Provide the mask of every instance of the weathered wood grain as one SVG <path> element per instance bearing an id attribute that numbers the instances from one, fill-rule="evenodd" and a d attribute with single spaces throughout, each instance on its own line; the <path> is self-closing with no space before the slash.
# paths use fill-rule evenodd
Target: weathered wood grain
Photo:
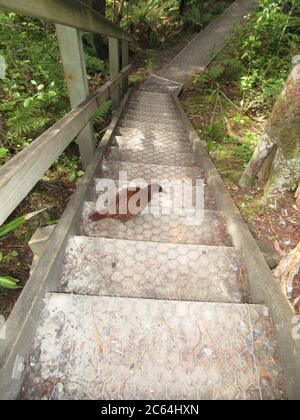
<path id="1" fill-rule="evenodd" d="M 79 29 L 84 31 L 97 33 L 102 35 L 125 40 L 130 41 L 130 36 L 122 29 L 108 20 L 91 8 L 85 5 L 81 2 L 77 0 L 0 0 L 0 8 L 36 17 L 50 22 L 57 23 Z"/>
<path id="2" fill-rule="evenodd" d="M 113 38 L 109 38 L 109 50 L 110 70 L 110 74 L 111 78 L 115 77 L 119 72 L 121 68 L 120 57 L 120 47 L 119 40 Z M 113 110 L 117 110 L 119 106 L 121 101 L 121 83 L 115 90 L 112 95 Z"/>
<path id="3" fill-rule="evenodd" d="M 89 95 L 88 78 L 86 68 L 81 31 L 77 29 L 57 24 L 56 27 L 57 36 L 59 44 L 61 57 L 64 69 L 65 79 L 69 94 L 71 108 L 75 107 L 85 100 Z M 93 125 L 91 121 L 82 131 L 77 138 L 83 168 L 85 169 L 91 161 L 94 153 L 95 145 Z"/>

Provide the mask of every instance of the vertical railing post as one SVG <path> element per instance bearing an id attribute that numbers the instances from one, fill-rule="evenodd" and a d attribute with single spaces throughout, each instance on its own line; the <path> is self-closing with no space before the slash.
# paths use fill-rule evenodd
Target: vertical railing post
<path id="1" fill-rule="evenodd" d="M 127 41 L 122 40 L 122 69 L 123 69 L 128 66 L 129 62 L 129 42 Z M 122 90 L 122 95 L 124 96 L 126 93 L 128 89 L 128 76 L 126 76 L 123 81 Z"/>
<path id="2" fill-rule="evenodd" d="M 112 78 L 116 76 L 120 71 L 121 67 L 120 62 L 120 44 L 118 39 L 113 38 L 109 38 L 109 49 L 110 71 L 110 77 Z M 112 94 L 111 96 L 113 108 L 113 110 L 117 110 L 119 108 L 121 101 L 121 89 L 119 86 Z"/>
<path id="3" fill-rule="evenodd" d="M 81 31 L 73 28 L 57 24 L 56 28 L 59 45 L 64 69 L 65 77 L 69 94 L 71 106 L 73 108 L 85 100 L 89 94 L 88 82 L 84 55 Z M 93 123 L 88 123 L 77 138 L 83 168 L 85 169 L 91 161 L 93 157 L 95 146 L 93 127 Z"/>

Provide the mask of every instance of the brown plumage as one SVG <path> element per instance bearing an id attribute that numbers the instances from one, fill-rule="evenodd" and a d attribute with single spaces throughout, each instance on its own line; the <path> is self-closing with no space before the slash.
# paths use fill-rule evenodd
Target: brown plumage
<path id="1" fill-rule="evenodd" d="M 140 187 L 136 187 L 128 189 L 121 190 L 112 201 L 108 205 L 106 214 L 101 214 L 97 211 L 90 214 L 89 219 L 94 222 L 106 219 L 110 219 L 121 220 L 125 221 L 142 213 L 143 211 L 151 202 L 154 194 L 158 193 L 163 191 L 161 186 L 156 183 L 152 184 L 149 184 L 146 188 L 142 189 Z M 136 202 L 137 209 L 137 213 L 131 213 L 129 208 L 129 204 L 132 198 L 139 193 L 140 198 Z M 120 206 L 122 210 L 125 207 L 127 210 L 127 214 L 120 214 Z"/>

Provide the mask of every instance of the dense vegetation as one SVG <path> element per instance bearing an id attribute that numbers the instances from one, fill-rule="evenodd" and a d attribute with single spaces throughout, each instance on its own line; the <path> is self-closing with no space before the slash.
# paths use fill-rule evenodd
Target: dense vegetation
<path id="1" fill-rule="evenodd" d="M 227 143 L 234 144 L 240 172 L 251 158 L 253 150 L 257 142 L 257 133 L 247 129 L 252 117 L 262 121 L 267 118 L 280 92 L 292 66 L 292 58 L 299 53 L 300 19 L 300 3 L 294 0 L 263 0 L 258 9 L 245 26 L 237 32 L 207 71 L 196 77 L 194 81 L 194 96 L 187 101 L 187 109 L 191 115 L 197 113 L 199 104 L 207 104 L 211 106 L 210 123 L 200 121 L 198 126 L 208 143 L 208 148 L 213 152 L 222 155 L 228 151 Z M 239 125 L 239 135 L 234 135 L 229 126 Z M 239 141 L 241 136 L 244 141 Z M 234 170 L 233 166 L 230 170 Z"/>
<path id="2" fill-rule="evenodd" d="M 170 41 L 174 40 L 184 31 L 199 31 L 226 8 L 233 1 L 229 0 L 221 0 L 217 1 L 209 0 L 188 0 L 184 1 L 168 0 L 164 1 L 156 0 L 151 1 L 147 0 L 141 1 L 139 0 L 129 1 L 127 13 L 125 13 L 121 22 L 134 36 L 138 47 L 146 46 L 147 47 L 164 47 Z"/>
<path id="3" fill-rule="evenodd" d="M 62 66 L 60 62 L 59 50 L 53 25 L 47 24 L 36 19 L 28 18 L 11 13 L 0 12 L 0 47 L 6 61 L 6 78 L 1 81 L 1 101 L 0 110 L 1 114 L 0 141 L 2 158 L 7 154 L 13 155 L 29 143 L 64 114 L 69 107 Z M 103 62 L 91 54 L 87 48 L 86 61 L 89 74 L 100 72 L 105 75 L 105 67 Z"/>

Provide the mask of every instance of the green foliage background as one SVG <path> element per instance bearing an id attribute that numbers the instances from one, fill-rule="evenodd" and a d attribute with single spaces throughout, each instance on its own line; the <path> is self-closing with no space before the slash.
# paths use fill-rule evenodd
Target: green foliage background
<path id="1" fill-rule="evenodd" d="M 36 19 L 0 11 L 0 53 L 6 60 L 6 78 L 0 81 L 0 96 L 1 100 L 0 109 L 1 116 L 0 131 L 0 162 L 4 163 L 5 158 L 9 155 L 13 155 L 23 148 L 66 113 L 69 109 L 68 95 L 64 81 L 64 77 L 54 25 L 49 24 Z M 85 35 L 85 47 L 86 63 L 88 74 L 102 73 L 104 79 L 107 75 L 106 64 L 96 57 L 89 39 L 88 35 Z"/>
<path id="2" fill-rule="evenodd" d="M 198 90 L 214 90 L 217 84 L 227 80 L 236 81 L 244 94 L 243 108 L 257 108 L 266 107 L 270 109 L 277 98 L 292 67 L 292 58 L 300 52 L 299 46 L 300 36 L 300 0 L 262 0 L 257 11 L 243 28 L 239 30 L 233 38 L 228 43 L 218 58 L 215 65 L 209 72 L 199 76 L 195 83 Z"/>
<path id="3" fill-rule="evenodd" d="M 47 127 L 55 122 L 68 108 L 67 94 L 64 84 L 64 77 L 59 57 L 59 52 L 53 25 L 49 25 L 38 20 L 10 13 L 0 12 L 0 52 L 6 59 L 6 78 L 0 81 L 0 87 L 1 103 L 0 108 L 1 116 L 0 137 L 1 147 L 7 148 L 12 155 L 24 147 Z"/>
<path id="4" fill-rule="evenodd" d="M 262 0 L 257 9 L 242 28 L 238 29 L 208 69 L 197 76 L 194 80 L 193 96 L 186 101 L 185 105 L 189 115 L 195 115 L 203 113 L 203 107 L 211 113 L 208 117 L 209 123 L 200 121 L 196 127 L 204 138 L 220 172 L 227 174 L 227 182 L 238 183 L 241 174 L 251 158 L 259 138 L 260 131 L 252 130 L 253 126 L 267 120 L 288 76 L 292 66 L 293 57 L 300 54 L 300 2 L 296 0 Z"/>

